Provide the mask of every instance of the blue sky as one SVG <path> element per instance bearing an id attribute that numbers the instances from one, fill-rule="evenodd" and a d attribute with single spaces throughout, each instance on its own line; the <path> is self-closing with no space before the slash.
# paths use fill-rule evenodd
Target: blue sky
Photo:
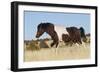
<path id="1" fill-rule="evenodd" d="M 90 14 L 86 14 L 85 12 L 85 14 L 81 13 L 67 13 L 53 12 L 38 12 L 34 11 L 36 12 L 32 11 L 24 11 L 24 38 L 25 40 L 29 40 L 36 39 L 35 36 L 37 31 L 37 27 L 39 23 L 44 22 L 48 22 L 52 23 L 56 25 L 62 25 L 66 27 L 74 26 L 79 28 L 82 27 L 84 28 L 86 33 L 90 33 Z M 46 38 L 48 36 L 45 32 L 40 38 Z"/>

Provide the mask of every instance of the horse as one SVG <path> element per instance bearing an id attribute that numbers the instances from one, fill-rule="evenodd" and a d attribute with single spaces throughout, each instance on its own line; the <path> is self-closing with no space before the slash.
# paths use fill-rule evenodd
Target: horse
<path id="1" fill-rule="evenodd" d="M 45 23 L 40 23 L 37 27 L 37 29 L 36 38 L 40 38 L 38 37 L 43 36 L 41 35 L 45 32 L 49 35 L 50 35 L 53 41 L 51 44 L 51 48 L 52 47 L 55 45 L 57 49 L 59 43 L 61 42 L 59 41 L 64 41 L 66 44 L 66 42 L 70 42 L 75 43 L 82 44 L 82 42 L 81 38 L 86 38 L 85 33 L 83 27 L 82 27 L 79 29 L 75 27 L 64 27 L 55 25 L 52 23 L 47 22 Z"/>

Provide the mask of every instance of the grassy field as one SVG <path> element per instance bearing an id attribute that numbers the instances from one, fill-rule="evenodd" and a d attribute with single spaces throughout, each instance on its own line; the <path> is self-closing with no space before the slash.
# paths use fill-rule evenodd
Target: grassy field
<path id="1" fill-rule="evenodd" d="M 60 47 L 56 49 L 57 48 L 48 48 L 50 49 L 42 48 L 42 49 L 37 51 L 35 50 L 36 51 L 25 50 L 25 61 L 38 61 L 53 60 L 57 60 L 72 59 L 86 59 L 90 57 L 90 48 L 88 43 L 86 46 L 86 48 L 84 48 L 80 46 L 76 47 L 78 46 L 68 47 L 69 46 Z"/>
<path id="2" fill-rule="evenodd" d="M 90 43 L 84 43 L 84 45 L 77 45 L 75 44 L 71 46 L 69 45 L 65 45 L 62 41 L 60 44 L 58 48 L 52 47 L 51 49 L 48 44 L 47 46 L 49 47 L 44 48 L 40 46 L 40 44 L 42 42 L 36 43 L 38 45 L 35 45 L 35 43 L 31 43 L 32 46 L 36 46 L 34 47 L 30 47 L 30 45 L 27 45 L 25 44 L 24 60 L 25 62 L 38 61 L 46 61 L 50 60 L 48 61 L 53 60 L 70 60 L 73 59 L 71 60 L 80 59 L 86 59 L 90 58 Z M 49 44 L 53 41 L 50 40 L 45 43 Z M 42 43 L 43 45 L 43 42 Z"/>

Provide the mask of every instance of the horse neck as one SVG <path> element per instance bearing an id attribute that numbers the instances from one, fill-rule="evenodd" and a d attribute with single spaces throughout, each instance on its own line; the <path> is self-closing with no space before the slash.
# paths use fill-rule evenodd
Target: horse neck
<path id="1" fill-rule="evenodd" d="M 47 30 L 46 33 L 50 35 L 52 37 L 53 37 L 54 31 Z"/>
<path id="2" fill-rule="evenodd" d="M 45 32 L 50 35 L 53 40 L 58 40 L 58 37 L 56 32 L 52 30 L 49 30 Z"/>

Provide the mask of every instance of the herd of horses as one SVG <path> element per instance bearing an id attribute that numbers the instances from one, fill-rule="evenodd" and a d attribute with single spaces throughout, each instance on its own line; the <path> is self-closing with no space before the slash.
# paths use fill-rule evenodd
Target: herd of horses
<path id="1" fill-rule="evenodd" d="M 76 44 L 76 43 L 80 45 L 82 44 L 82 39 L 86 39 L 86 37 L 85 32 L 83 27 L 80 27 L 79 29 L 76 27 L 64 27 L 55 25 L 52 23 L 47 23 L 49 22 L 45 23 L 40 23 L 37 27 L 37 31 L 36 38 L 38 38 L 43 35 L 44 31 L 45 32 L 49 35 L 50 35 L 53 41 L 51 44 L 51 48 L 52 47 L 55 45 L 57 48 L 59 44 L 62 40 L 63 41 L 66 42 L 64 43 L 71 42 L 71 44 Z"/>

